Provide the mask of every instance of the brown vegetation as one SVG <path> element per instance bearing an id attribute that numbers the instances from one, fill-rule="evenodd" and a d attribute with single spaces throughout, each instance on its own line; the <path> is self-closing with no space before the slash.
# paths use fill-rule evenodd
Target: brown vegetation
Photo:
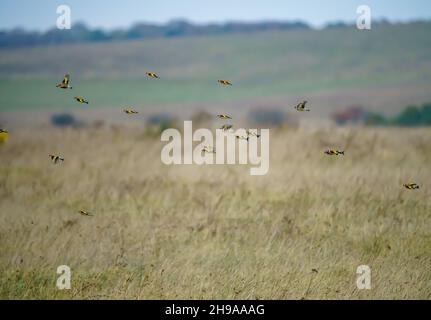
<path id="1" fill-rule="evenodd" d="M 11 133 L 8 142 L 0 147 L 0 298 L 135 298 L 286 299 L 343 298 L 347 299 L 408 298 L 429 299 L 431 294 L 431 199 L 430 195 L 431 167 L 430 129 L 324 129 L 314 131 L 278 129 L 270 132 L 270 170 L 267 176 L 251 176 L 245 165 L 167 166 L 160 162 L 161 141 L 144 135 L 143 129 L 120 126 L 115 128 L 25 130 Z M 56 287 L 56 267 L 63 264 L 72 268 L 72 289 L 60 291 Z M 364 263 L 372 269 L 372 290 L 356 289 L 356 268 Z M 344 148 L 347 154 L 342 158 L 324 156 L 323 152 L 327 147 Z M 49 153 L 61 153 L 65 158 L 65 162 L 54 166 L 49 159 Z M 422 188 L 413 191 L 401 187 L 404 182 L 417 182 Z M 95 214 L 90 217 L 79 215 L 79 209 Z"/>

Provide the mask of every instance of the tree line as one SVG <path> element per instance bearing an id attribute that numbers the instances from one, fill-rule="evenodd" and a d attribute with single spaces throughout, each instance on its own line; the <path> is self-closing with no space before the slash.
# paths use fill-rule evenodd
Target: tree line
<path id="1" fill-rule="evenodd" d="M 92 29 L 88 27 L 83 23 L 79 23 L 73 24 L 71 29 L 67 30 L 61 30 L 53 27 L 45 32 L 28 31 L 20 28 L 0 31 L 0 48 L 11 47 L 24 47 L 42 45 L 46 45 L 70 43 L 112 41 L 117 40 L 142 39 L 153 38 L 191 36 L 227 34 L 232 33 L 248 33 L 262 31 L 291 30 L 300 29 L 310 29 L 309 25 L 303 22 L 298 21 L 290 22 L 260 22 L 252 23 L 230 22 L 222 24 L 212 24 L 198 25 L 190 23 L 184 20 L 175 20 L 163 25 L 159 25 L 146 23 L 138 23 L 126 29 L 117 29 L 109 31 L 101 29 Z"/>

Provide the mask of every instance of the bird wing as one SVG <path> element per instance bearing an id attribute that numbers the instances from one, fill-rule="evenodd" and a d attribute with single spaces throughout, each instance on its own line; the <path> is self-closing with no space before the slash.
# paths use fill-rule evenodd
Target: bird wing
<path id="1" fill-rule="evenodd" d="M 66 74 L 64 77 L 63 82 L 61 82 L 65 85 L 68 85 L 70 80 L 70 78 L 69 74 Z"/>

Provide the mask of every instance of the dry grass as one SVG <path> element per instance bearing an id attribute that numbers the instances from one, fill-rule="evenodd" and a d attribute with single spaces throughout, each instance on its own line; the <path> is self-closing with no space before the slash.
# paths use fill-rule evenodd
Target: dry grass
<path id="1" fill-rule="evenodd" d="M 49 128 L 11 133 L 7 144 L 0 146 L 0 297 L 4 299 L 134 298 L 141 299 L 159 298 L 260 299 L 304 299 L 327 298 L 356 299 L 431 298 L 431 159 L 431 130 L 369 129 L 351 128 L 309 131 L 301 130 L 272 130 L 270 172 L 264 177 L 249 176 L 248 166 L 164 166 L 160 160 L 161 142 L 144 136 L 144 130 L 126 127 L 59 131 Z M 60 291 L 56 287 L 56 267 L 64 263 L 72 268 L 72 289 Z M 356 289 L 356 268 L 363 263 L 372 268 L 372 290 Z M 322 150 L 333 146 L 347 149 L 345 158 L 325 157 Z M 47 155 L 53 152 L 61 153 L 67 159 L 62 165 L 52 165 Z M 422 188 L 414 192 L 404 189 L 401 184 L 408 181 L 417 182 Z M 81 209 L 94 213 L 94 217 L 83 217 L 76 212 Z"/>

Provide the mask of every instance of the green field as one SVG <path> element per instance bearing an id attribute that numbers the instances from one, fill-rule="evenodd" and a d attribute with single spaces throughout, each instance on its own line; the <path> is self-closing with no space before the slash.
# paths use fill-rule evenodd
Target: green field
<path id="1" fill-rule="evenodd" d="M 89 44 L 81 44 L 0 50 L 0 110 L 59 109 L 74 106 L 73 95 L 81 95 L 89 99 L 92 107 L 114 107 L 128 105 L 138 106 L 189 103 L 200 103 L 249 100 L 317 92 L 353 90 L 377 87 L 397 87 L 431 84 L 431 23 L 414 23 L 405 25 L 379 26 L 369 31 L 361 31 L 351 28 L 273 32 L 205 37 L 197 37 Z M 54 88 L 64 73 L 71 73 L 73 90 L 64 92 Z M 234 83 L 233 88 L 220 88 L 215 80 L 225 77 Z M 161 80 L 146 79 L 144 71 L 155 71 L 161 76 Z"/>

